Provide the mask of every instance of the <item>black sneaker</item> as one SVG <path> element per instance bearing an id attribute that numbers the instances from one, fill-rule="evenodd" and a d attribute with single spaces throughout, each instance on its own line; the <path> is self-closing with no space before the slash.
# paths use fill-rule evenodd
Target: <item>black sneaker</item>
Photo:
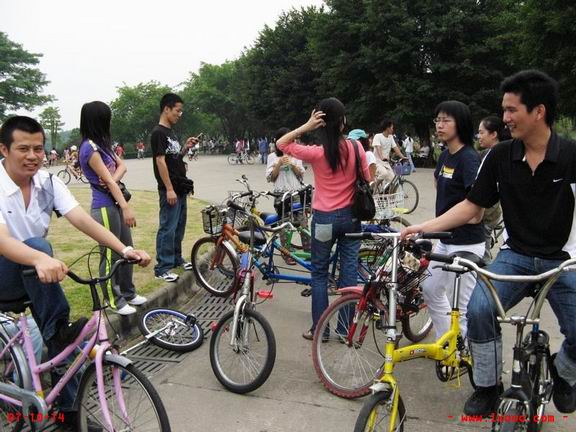
<path id="1" fill-rule="evenodd" d="M 503 392 L 503 384 L 487 387 L 477 387 L 473 394 L 467 400 L 464 407 L 464 414 L 471 416 L 480 416 L 484 417 L 488 416 L 496 411 L 499 397 Z"/>
<path id="2" fill-rule="evenodd" d="M 551 375 L 553 380 L 553 400 L 556 407 L 561 413 L 573 413 L 576 409 L 576 386 L 570 386 L 569 383 L 559 376 L 558 372 L 554 364 L 556 353 L 550 357 L 550 362 L 549 366 Z"/>
<path id="3" fill-rule="evenodd" d="M 87 317 L 82 317 L 72 323 L 67 321 L 59 326 L 55 336 L 52 338 L 52 342 L 58 346 L 64 348 L 72 343 L 78 336 L 88 321 Z"/>

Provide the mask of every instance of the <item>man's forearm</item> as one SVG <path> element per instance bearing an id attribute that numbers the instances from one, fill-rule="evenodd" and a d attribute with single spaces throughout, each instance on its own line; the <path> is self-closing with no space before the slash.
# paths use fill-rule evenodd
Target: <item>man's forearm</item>
<path id="1" fill-rule="evenodd" d="M 483 212 L 483 208 L 474 204 L 466 199 L 461 202 L 442 215 L 436 218 L 423 223 L 421 226 L 424 232 L 437 232 L 448 231 L 468 223 L 475 218 L 481 217 Z"/>
<path id="2" fill-rule="evenodd" d="M 46 255 L 42 252 L 28 246 L 22 242 L 12 237 L 3 237 L 0 241 L 0 255 L 12 262 L 23 265 L 34 266 L 38 259 Z"/>

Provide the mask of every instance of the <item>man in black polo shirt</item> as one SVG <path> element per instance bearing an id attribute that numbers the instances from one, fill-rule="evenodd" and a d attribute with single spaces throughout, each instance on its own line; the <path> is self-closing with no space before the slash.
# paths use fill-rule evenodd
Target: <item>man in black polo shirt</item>
<path id="1" fill-rule="evenodd" d="M 495 273 L 513 275 L 531 275 L 541 273 L 558 266 L 561 262 L 576 255 L 575 187 L 576 183 L 576 144 L 560 137 L 551 129 L 556 115 L 558 84 L 544 73 L 532 70 L 519 72 L 503 81 L 500 89 L 504 92 L 502 103 L 504 121 L 509 128 L 513 139 L 497 144 L 484 159 L 475 183 L 465 200 L 440 217 L 406 229 L 403 233 L 444 231 L 464 224 L 500 200 L 507 233 L 505 243 L 489 270 Z M 501 391 L 502 345 L 500 329 L 492 299 L 483 284 L 477 283 L 468 306 L 468 338 L 474 361 L 474 378 L 478 387 L 465 404 L 464 412 L 469 415 L 488 415 L 494 411 Z M 568 413 L 576 411 L 576 273 L 564 271 L 550 291 L 547 298 L 558 320 L 565 339 L 560 350 L 555 356 L 551 372 L 554 381 L 553 400 L 559 412 Z M 494 283 L 505 310 L 510 309 L 529 294 L 530 286 L 519 283 L 495 282 Z"/>

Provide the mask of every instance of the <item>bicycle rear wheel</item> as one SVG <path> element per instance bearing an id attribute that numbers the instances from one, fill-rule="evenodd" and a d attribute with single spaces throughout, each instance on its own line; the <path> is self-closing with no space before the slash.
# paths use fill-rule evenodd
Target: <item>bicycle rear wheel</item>
<path id="1" fill-rule="evenodd" d="M 147 311 L 143 314 L 138 322 L 139 329 L 144 336 L 159 331 L 156 335 L 147 339 L 152 343 L 166 349 L 179 352 L 189 352 L 194 350 L 200 346 L 203 342 L 204 333 L 202 328 L 196 321 L 195 317 L 171 309 L 163 308 L 155 308 Z"/>
<path id="2" fill-rule="evenodd" d="M 213 332 L 210 345 L 210 361 L 213 372 L 220 383 L 229 390 L 235 393 L 242 394 L 253 391 L 265 383 L 273 369 L 276 355 L 276 342 L 271 326 L 261 314 L 245 306 L 244 310 L 239 315 L 236 334 L 232 336 L 234 311 L 230 311 L 221 318 Z"/>
<path id="3" fill-rule="evenodd" d="M 219 297 L 228 297 L 232 292 L 236 282 L 236 272 L 238 267 L 238 263 L 236 259 L 226 247 L 217 244 L 217 239 L 212 237 L 205 237 L 198 240 L 194 245 L 191 252 L 191 262 L 196 281 L 204 288 L 213 295 Z"/>
<path id="4" fill-rule="evenodd" d="M 105 360 L 103 364 L 103 371 L 104 393 L 115 432 L 127 430 L 134 431 L 144 430 L 148 431 L 171 432 L 169 420 L 162 402 L 157 392 L 145 375 L 132 364 L 123 366 L 115 361 Z M 92 363 L 84 373 L 78 392 L 79 407 L 78 416 L 78 431 L 87 432 L 96 424 L 106 430 L 108 426 L 104 418 L 103 411 L 100 404 L 95 363 Z"/>
<path id="5" fill-rule="evenodd" d="M 397 193 L 402 192 L 404 195 L 404 207 L 406 210 L 405 214 L 409 214 L 413 212 L 417 207 L 419 202 L 419 193 L 417 187 L 411 181 L 402 179 L 395 185 L 394 190 L 390 193 Z"/>
<path id="6" fill-rule="evenodd" d="M 67 185 L 70 181 L 71 180 L 71 176 L 67 169 L 63 169 L 63 170 L 58 171 L 57 176 L 59 178 Z"/>
<path id="7" fill-rule="evenodd" d="M 18 360 L 13 348 L 6 349 L 8 342 L 1 333 L 0 336 L 0 352 L 4 353 L 0 357 L 0 381 L 5 384 L 12 384 L 22 388 L 23 382 L 21 365 Z M 16 432 L 21 430 L 24 424 L 22 417 L 22 412 L 21 408 L 13 405 L 5 401 L 0 401 L 0 431 L 5 431 Z M 20 358 L 25 358 L 23 352 Z"/>
<path id="8" fill-rule="evenodd" d="M 367 309 L 362 310 L 358 317 L 357 325 L 353 327 L 353 319 L 362 296 L 360 293 L 351 293 L 342 296 L 331 304 L 325 311 L 318 322 L 314 335 L 312 357 L 315 370 L 319 378 L 328 391 L 340 397 L 351 399 L 367 395 L 373 382 L 384 362 L 382 351 L 386 341 L 385 334 L 376 327 L 379 320 L 375 320 L 375 312 Z M 348 343 L 348 338 L 352 339 L 352 344 Z"/>
<path id="9" fill-rule="evenodd" d="M 238 163 L 238 159 L 237 155 L 233 154 L 229 154 L 231 155 L 228 155 L 227 160 L 230 165 L 236 165 Z"/>
<path id="10" fill-rule="evenodd" d="M 354 432 L 373 432 L 378 431 L 389 432 L 390 417 L 392 406 L 392 399 L 391 392 L 388 390 L 376 393 L 369 398 L 363 406 L 360 412 L 355 425 Z M 394 431 L 402 432 L 406 418 L 406 411 L 401 397 L 399 397 L 396 421 L 394 427 Z"/>
<path id="11" fill-rule="evenodd" d="M 411 341 L 415 343 L 422 341 L 427 336 L 431 330 L 433 325 L 428 308 L 424 300 L 420 287 L 417 287 L 407 294 L 403 303 L 401 306 L 403 314 L 401 320 L 403 332 L 406 337 Z"/>

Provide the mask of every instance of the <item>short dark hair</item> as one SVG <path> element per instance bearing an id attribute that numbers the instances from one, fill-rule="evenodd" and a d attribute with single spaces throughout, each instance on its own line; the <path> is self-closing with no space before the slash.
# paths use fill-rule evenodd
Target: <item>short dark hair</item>
<path id="1" fill-rule="evenodd" d="M 541 104 L 545 106 L 546 110 L 546 114 L 545 121 L 548 126 L 552 126 L 555 120 L 557 112 L 558 88 L 558 82 L 543 72 L 536 70 L 523 70 L 503 80 L 501 84 L 500 88 L 503 93 L 513 93 L 520 96 L 521 103 L 527 107 L 528 112 L 531 112 L 536 106 Z"/>
<path id="2" fill-rule="evenodd" d="M 383 131 L 392 125 L 395 125 L 395 123 L 393 119 L 389 117 L 384 117 L 381 122 L 380 125 L 380 131 Z"/>
<path id="3" fill-rule="evenodd" d="M 281 127 L 276 131 L 275 136 L 275 141 L 277 142 L 281 137 L 285 135 L 291 131 L 289 128 L 285 127 Z M 284 153 L 279 149 L 277 145 L 275 145 L 275 152 L 278 157 L 280 157 L 284 155 Z"/>
<path id="4" fill-rule="evenodd" d="M 112 115 L 110 107 L 102 101 L 93 101 L 82 106 L 80 120 L 80 130 L 83 140 L 91 140 L 106 150 L 112 152 L 112 144 L 110 128 Z"/>
<path id="5" fill-rule="evenodd" d="M 18 130 L 32 134 L 41 132 L 43 137 L 43 144 L 45 141 L 45 133 L 43 128 L 40 123 L 31 117 L 23 116 L 14 116 L 7 119 L 2 125 L 0 129 L 0 143 L 4 144 L 9 149 L 13 141 L 13 131 Z"/>
<path id="6" fill-rule="evenodd" d="M 177 103 L 181 103 L 183 104 L 184 102 L 181 97 L 174 93 L 167 93 L 161 98 L 160 105 L 160 112 L 162 113 L 165 107 L 174 108 L 174 107 Z"/>
<path id="7" fill-rule="evenodd" d="M 496 132 L 499 143 L 500 142 L 511 139 L 511 135 L 508 129 L 500 117 L 493 115 L 484 118 L 480 122 L 488 132 L 492 133 Z"/>
<path id="8" fill-rule="evenodd" d="M 437 117 L 439 113 L 443 113 L 454 118 L 456 126 L 456 130 L 459 138 L 463 144 L 472 146 L 473 142 L 474 132 L 472 118 L 470 111 L 467 105 L 459 101 L 451 100 L 442 102 L 435 108 L 434 116 Z"/>

